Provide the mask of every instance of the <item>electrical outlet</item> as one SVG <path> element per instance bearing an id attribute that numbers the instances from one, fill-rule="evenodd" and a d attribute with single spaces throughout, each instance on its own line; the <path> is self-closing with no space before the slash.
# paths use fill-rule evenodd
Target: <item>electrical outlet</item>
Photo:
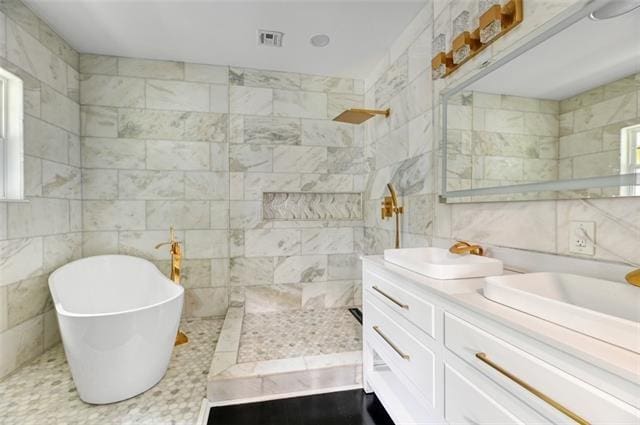
<path id="1" fill-rule="evenodd" d="M 569 252 L 578 254 L 594 256 L 595 254 L 595 222 L 581 221 L 571 221 L 569 235 Z"/>

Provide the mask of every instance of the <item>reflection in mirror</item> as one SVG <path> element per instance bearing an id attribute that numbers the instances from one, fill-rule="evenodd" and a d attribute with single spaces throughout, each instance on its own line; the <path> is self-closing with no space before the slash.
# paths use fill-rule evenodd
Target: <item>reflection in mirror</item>
<path id="1" fill-rule="evenodd" d="M 450 93 L 446 99 L 446 167 L 445 182 L 447 202 L 523 200 L 626 196 L 640 196 L 636 178 L 640 173 L 640 32 L 640 9 L 609 20 L 595 21 L 586 17 L 498 68 Z M 487 187 L 501 189 L 487 192 Z M 484 189 L 469 193 L 469 189 Z M 504 190 L 513 185 L 521 186 Z"/>

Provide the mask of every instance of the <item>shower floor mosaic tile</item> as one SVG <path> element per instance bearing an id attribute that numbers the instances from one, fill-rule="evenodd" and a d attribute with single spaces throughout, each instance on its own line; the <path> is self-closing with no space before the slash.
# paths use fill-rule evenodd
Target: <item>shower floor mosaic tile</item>
<path id="1" fill-rule="evenodd" d="M 181 327 L 191 339 L 189 343 L 175 348 L 167 374 L 159 384 L 142 394 L 130 399 L 110 405 L 89 405 L 82 402 L 77 395 L 66 361 L 62 345 L 56 346 L 0 383 L 0 425 L 32 425 L 48 424 L 55 425 L 113 425 L 136 424 L 163 425 L 167 424 L 190 425 L 195 424 L 206 390 L 207 374 L 222 325 L 223 319 L 190 319 L 183 321 Z"/>
<path id="2" fill-rule="evenodd" d="M 238 363 L 251 362 L 357 351 L 362 349 L 362 327 L 346 308 L 332 309 L 302 310 L 295 311 L 252 314 L 245 314 L 238 356 Z"/>

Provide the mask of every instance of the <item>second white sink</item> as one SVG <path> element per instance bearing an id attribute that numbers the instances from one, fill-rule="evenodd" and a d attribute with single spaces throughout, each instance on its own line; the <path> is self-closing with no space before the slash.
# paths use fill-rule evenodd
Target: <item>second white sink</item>
<path id="1" fill-rule="evenodd" d="M 528 274 L 496 276 L 486 278 L 484 294 L 487 298 L 510 307 L 635 352 L 640 354 L 640 289 L 628 284 L 570 274 L 554 273 L 532 273 Z"/>
<path id="2" fill-rule="evenodd" d="M 454 254 L 445 249 L 432 247 L 424 247 L 422 248 L 390 249 L 384 250 L 384 260 L 425 276 L 437 279 L 451 279 L 472 278 L 501 275 L 503 271 L 503 263 L 497 259 L 468 254 L 464 255 Z"/>

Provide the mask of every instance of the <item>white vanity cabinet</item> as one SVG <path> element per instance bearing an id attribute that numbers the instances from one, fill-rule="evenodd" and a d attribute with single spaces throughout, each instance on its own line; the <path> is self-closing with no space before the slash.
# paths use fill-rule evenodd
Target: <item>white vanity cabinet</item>
<path id="1" fill-rule="evenodd" d="M 508 326 L 456 302 L 456 298 L 442 289 L 442 282 L 436 282 L 433 287 L 426 287 L 378 261 L 365 261 L 363 270 L 364 346 L 364 376 L 365 390 L 375 392 L 397 425 L 404 424 L 544 424 L 549 423 L 640 424 L 640 385 L 637 377 L 619 377 L 577 358 L 573 360 L 564 353 Z"/>

